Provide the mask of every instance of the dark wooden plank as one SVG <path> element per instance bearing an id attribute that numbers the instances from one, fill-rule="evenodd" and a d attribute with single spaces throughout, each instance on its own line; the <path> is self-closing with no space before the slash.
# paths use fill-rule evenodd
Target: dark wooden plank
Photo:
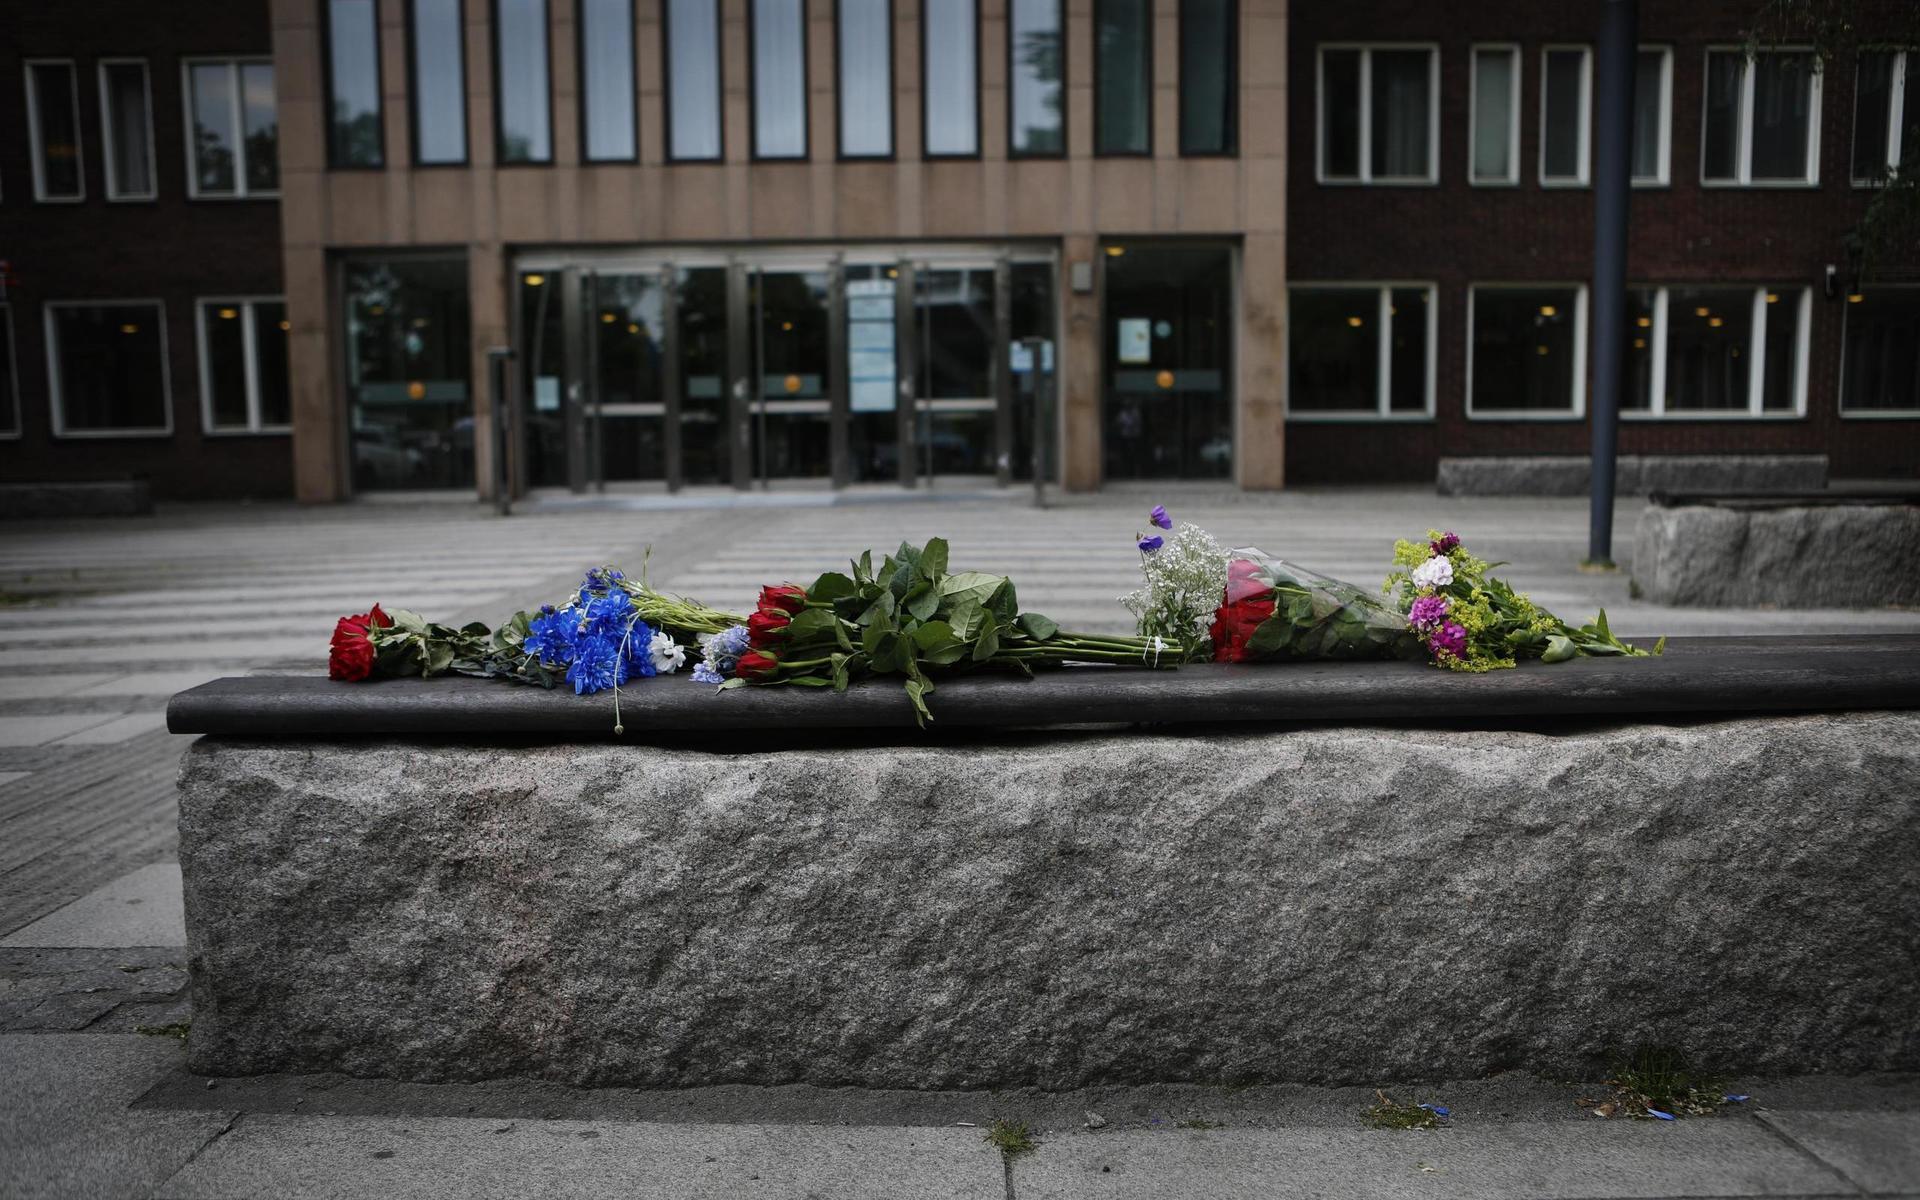
<path id="1" fill-rule="evenodd" d="M 1032 680 L 979 676 L 942 681 L 930 704 L 941 729 L 1026 728 L 1090 724 L 1226 725 L 1253 722 L 1449 721 L 1468 718 L 1920 708 L 1920 636 L 1848 636 L 1844 637 L 1674 639 L 1663 658 L 1587 660 L 1471 675 L 1410 663 L 1309 663 L 1236 666 L 1196 665 L 1169 672 L 1093 667 L 1049 671 Z M 512 683 L 453 678 L 345 685 L 317 677 L 225 678 L 176 695 L 168 706 L 168 728 L 177 733 L 280 737 L 324 735 L 503 735 L 608 737 L 615 719 L 611 693 L 583 697 Z M 913 727 L 913 713 L 896 681 L 868 681 L 837 695 L 824 689 L 750 688 L 722 692 L 676 677 L 642 682 L 620 691 L 621 720 L 629 733 L 899 729 Z"/>

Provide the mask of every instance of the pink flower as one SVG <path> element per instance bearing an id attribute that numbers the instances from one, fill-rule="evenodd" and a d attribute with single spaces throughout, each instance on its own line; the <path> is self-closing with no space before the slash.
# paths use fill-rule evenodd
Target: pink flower
<path id="1" fill-rule="evenodd" d="M 1411 608 L 1408 619 L 1409 626 L 1418 631 L 1427 632 L 1437 630 L 1448 614 L 1449 604 L 1446 598 L 1441 596 L 1424 596 L 1415 600 Z"/>
<path id="2" fill-rule="evenodd" d="M 1437 655 L 1445 654 L 1458 659 L 1465 659 L 1467 647 L 1466 632 L 1462 626 L 1452 621 L 1448 621 L 1432 634 L 1428 642 L 1429 649 Z"/>

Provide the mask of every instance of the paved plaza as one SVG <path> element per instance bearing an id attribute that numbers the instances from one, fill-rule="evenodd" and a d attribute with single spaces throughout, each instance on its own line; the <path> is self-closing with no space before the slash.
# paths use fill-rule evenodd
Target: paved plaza
<path id="1" fill-rule="evenodd" d="M 747 609 L 761 583 L 809 579 L 863 549 L 947 536 L 955 567 L 1012 574 L 1024 606 L 1091 633 L 1129 628 L 1116 599 L 1138 575 L 1133 539 L 1156 500 L 1232 545 L 1252 545 L 1359 583 L 1380 579 L 1395 537 L 1453 528 L 1518 587 L 1569 620 L 1604 606 L 1620 635 L 1920 631 L 1920 611 L 1668 610 L 1630 597 L 1631 547 L 1640 501 L 1623 500 L 1617 514 L 1618 573 L 1581 572 L 1588 515 L 1584 499 L 1439 499 L 1428 489 L 1307 489 L 1266 496 L 1185 485 L 1060 498 L 1036 511 L 1025 493 L 845 494 L 545 497 L 505 521 L 470 503 L 374 501 L 314 510 L 279 504 L 168 507 L 152 518 L 0 524 L 0 1078 L 0 1196 L 831 1195 L 856 1196 L 1920 1196 L 1920 1080 L 1740 1080 L 1753 1100 L 1718 1118 L 1673 1124 L 1592 1120 L 1575 1104 L 1583 1085 L 1505 1079 L 1426 1088 L 1455 1111 L 1447 1129 L 1395 1134 L 1360 1127 L 1368 1089 L 1116 1089 L 1091 1095 L 883 1094 L 797 1089 L 585 1094 L 531 1085 L 419 1088 L 326 1078 L 204 1082 L 185 1075 L 178 1041 L 156 1032 L 189 1020 L 172 787 L 185 740 L 163 729 L 167 696 L 211 678 L 255 672 L 321 673 L 334 619 L 377 602 L 446 621 L 495 620 L 572 590 L 584 566 L 610 562 L 723 608 Z M 1041 1145 L 1005 1163 L 981 1132 L 997 1116 L 1029 1120 Z"/>

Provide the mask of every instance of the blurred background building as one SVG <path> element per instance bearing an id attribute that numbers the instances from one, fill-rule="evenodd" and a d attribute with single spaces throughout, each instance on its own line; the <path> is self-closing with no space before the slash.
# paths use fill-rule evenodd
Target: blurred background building
<path id="1" fill-rule="evenodd" d="M 487 494 L 501 444 L 513 489 L 1014 484 L 1041 470 L 1075 489 L 1132 478 L 1230 479 L 1242 485 L 1432 479 L 1440 458 L 1586 451 L 1595 4 L 1550 2 L 1292 4 L 1277 0 L 263 0 L 171 4 L 77 0 L 0 9 L 0 480 L 142 477 L 167 497 L 292 496 L 317 502 L 404 488 Z M 1850 239 L 1893 167 L 1920 154 L 1920 62 L 1894 36 L 1914 23 L 1902 4 L 1858 0 L 1860 36 L 1825 64 L 1809 47 L 1744 48 L 1758 0 L 1642 6 L 1634 134 L 1630 381 L 1620 446 L 1626 454 L 1826 454 L 1836 476 L 1913 477 L 1920 466 L 1920 260 L 1863 262 Z M 511 346 L 508 437 L 496 439 L 487 352 Z"/>

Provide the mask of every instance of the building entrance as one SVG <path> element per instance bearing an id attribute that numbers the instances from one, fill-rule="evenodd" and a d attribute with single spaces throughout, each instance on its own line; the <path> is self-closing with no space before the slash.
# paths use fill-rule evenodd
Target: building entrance
<path id="1" fill-rule="evenodd" d="M 849 247 L 826 250 L 527 255 L 516 272 L 516 344 L 521 365 L 520 485 L 588 491 L 627 481 L 767 487 L 783 481 L 924 484 L 956 476 L 1007 482 L 1031 477 L 1029 429 L 1038 380 L 1054 371 L 1055 256 L 1050 248 Z"/>

